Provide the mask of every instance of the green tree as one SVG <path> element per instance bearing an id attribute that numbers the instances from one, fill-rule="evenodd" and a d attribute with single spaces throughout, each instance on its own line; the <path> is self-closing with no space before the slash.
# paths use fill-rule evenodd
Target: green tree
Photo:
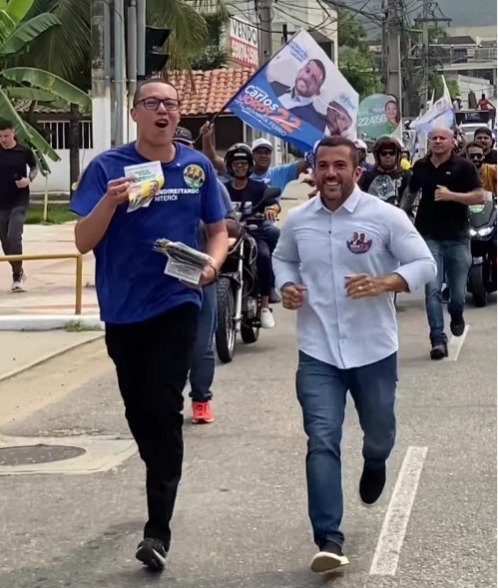
<path id="1" fill-rule="evenodd" d="M 361 99 L 369 95 L 381 91 L 380 75 L 376 70 L 372 56 L 368 49 L 368 44 L 366 32 L 363 26 L 354 19 L 355 15 L 350 10 L 340 8 L 337 10 L 338 18 L 339 67 L 341 72 L 348 81 L 359 94 Z"/>
<path id="2" fill-rule="evenodd" d="M 428 88 L 429 92 L 429 98 L 431 95 L 434 91 L 435 100 L 439 99 L 443 94 L 444 89 L 441 74 L 433 73 L 429 76 Z M 451 97 L 453 98 L 460 94 L 458 83 L 456 80 L 446 80 L 447 87 Z"/>
<path id="3" fill-rule="evenodd" d="M 195 70 L 210 70 L 226 66 L 230 59 L 230 54 L 229 50 L 220 46 L 221 37 L 224 27 L 228 20 L 228 15 L 223 12 L 216 12 L 216 13 L 203 15 L 206 22 L 208 34 L 207 33 L 208 44 L 203 53 L 192 62 L 191 67 Z"/>
<path id="4" fill-rule="evenodd" d="M 38 131 L 18 114 L 14 104 L 19 100 L 42 102 L 50 105 L 64 103 L 77 105 L 84 110 L 89 110 L 91 105 L 89 97 L 78 88 L 56 75 L 41 69 L 30 67 L 6 67 L 0 73 L 0 116 L 15 122 L 19 138 L 33 148 L 40 169 L 45 175 L 49 170 L 45 156 L 57 162 L 60 158 Z M 35 0 L 0 0 L 0 58 L 4 64 L 13 56 L 19 56 L 46 31 L 59 26 L 59 22 L 56 16 L 51 14 L 40 14 L 30 19 L 25 18 Z"/>

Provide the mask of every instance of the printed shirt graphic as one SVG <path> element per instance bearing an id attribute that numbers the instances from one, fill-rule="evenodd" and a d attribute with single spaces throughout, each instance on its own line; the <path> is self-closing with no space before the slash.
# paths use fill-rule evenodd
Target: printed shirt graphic
<path id="1" fill-rule="evenodd" d="M 399 180 L 395 180 L 386 174 L 380 174 L 372 180 L 367 192 L 378 197 L 383 201 L 393 203 L 397 198 L 398 194 Z"/>
<path id="2" fill-rule="evenodd" d="M 214 168 L 205 156 L 183 145 L 176 144 L 176 155 L 173 161 L 162 166 L 165 183 L 148 207 L 138 209 L 131 214 L 127 213 L 127 203 L 118 206 L 104 237 L 94 250 L 96 261 L 96 286 L 102 320 L 111 323 L 133 323 L 151 318 L 188 301 L 200 306 L 201 298 L 200 290 L 183 285 L 177 279 L 164 275 L 165 257 L 152 250 L 155 240 L 162 238 L 182 242 L 189 246 L 198 248 L 198 227 L 201 220 L 207 224 L 223 220 L 224 214 Z M 102 153 L 93 160 L 85 171 L 71 203 L 71 210 L 82 217 L 89 214 L 107 190 L 107 182 L 124 176 L 124 167 L 147 162 L 137 151 L 133 142 Z"/>

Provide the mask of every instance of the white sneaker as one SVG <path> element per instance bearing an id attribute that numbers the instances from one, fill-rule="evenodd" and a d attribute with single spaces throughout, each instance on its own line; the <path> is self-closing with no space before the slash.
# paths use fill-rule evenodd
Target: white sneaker
<path id="1" fill-rule="evenodd" d="M 18 280 L 14 280 L 10 291 L 14 293 L 25 292 L 25 287 L 24 289 L 23 284 L 26 280 L 26 276 L 24 272 L 23 270 Z"/>
<path id="2" fill-rule="evenodd" d="M 267 308 L 263 308 L 261 311 L 261 328 L 269 329 L 274 327 L 275 325 L 275 321 L 272 314 L 271 310 Z"/>

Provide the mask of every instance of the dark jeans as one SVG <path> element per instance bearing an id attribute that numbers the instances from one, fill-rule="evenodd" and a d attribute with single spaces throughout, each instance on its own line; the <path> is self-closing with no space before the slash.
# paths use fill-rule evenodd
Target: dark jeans
<path id="1" fill-rule="evenodd" d="M 6 210 L 0 210 L 0 239 L 4 255 L 21 255 L 23 251 L 22 248 L 22 238 L 26 212 L 26 206 L 21 206 Z M 20 278 L 22 271 L 22 261 L 17 262 L 10 262 L 12 267 L 13 277 L 14 281 Z"/>
<path id="2" fill-rule="evenodd" d="M 270 228 L 264 223 L 256 229 L 250 231 L 251 236 L 255 239 L 257 246 L 257 257 L 256 262 L 258 279 L 259 283 L 259 288 L 261 296 L 269 296 L 271 290 L 274 285 L 274 278 L 271 255 L 278 239 L 278 236 L 275 240 L 275 228 L 278 232 L 278 228 L 272 225 Z"/>
<path id="3" fill-rule="evenodd" d="M 363 457 L 366 465 L 373 468 L 383 466 L 395 443 L 395 417 L 394 410 L 397 375 L 397 354 L 395 353 L 380 361 L 356 368 L 342 370 L 299 351 L 299 363 L 296 379 L 297 395 L 303 411 L 304 428 L 308 438 L 308 448 L 306 462 L 309 514 L 313 529 L 315 542 L 319 546 L 325 541 L 334 541 L 342 545 L 345 537 L 339 529 L 343 513 L 343 502 L 341 472 L 341 442 L 347 390 L 349 390 L 354 401 L 363 433 Z"/>
<path id="4" fill-rule="evenodd" d="M 431 239 L 425 240 L 437 264 L 437 273 L 436 278 L 425 286 L 426 309 L 430 330 L 430 340 L 433 345 L 447 340 L 444 330 L 444 322 L 442 296 L 442 283 L 446 280 L 449 291 L 448 311 L 452 317 L 462 315 L 464 308 L 468 273 L 472 262 L 469 239 L 439 241 Z"/>
<path id="5" fill-rule="evenodd" d="M 273 252 L 276 247 L 280 234 L 280 229 L 271 221 L 266 220 L 260 225 L 258 230 L 259 234 L 267 243 L 269 247 L 270 251 L 270 266 L 271 264 L 271 256 Z M 270 289 L 274 288 L 275 284 L 275 279 L 272 267 L 271 268 L 271 276 Z"/>
<path id="6" fill-rule="evenodd" d="M 144 531 L 144 537 L 154 537 L 163 541 L 167 550 L 170 543 L 170 523 L 182 470 L 183 450 L 182 426 L 183 422 L 183 390 L 190 367 L 197 326 L 198 308 L 192 304 L 185 304 L 144 322 L 124 325 L 106 324 L 106 341 L 108 352 L 116 367 L 119 386 L 125 405 L 125 414 L 131 431 L 137 443 L 140 455 L 146 466 L 146 479 L 148 518 Z"/>
<path id="7" fill-rule="evenodd" d="M 193 358 L 189 376 L 191 388 L 190 396 L 193 401 L 200 402 L 208 401 L 212 399 L 212 394 L 211 387 L 214 379 L 215 367 L 214 340 L 217 324 L 217 282 L 203 288 L 203 300 L 199 315 L 196 339 L 193 354 Z"/>

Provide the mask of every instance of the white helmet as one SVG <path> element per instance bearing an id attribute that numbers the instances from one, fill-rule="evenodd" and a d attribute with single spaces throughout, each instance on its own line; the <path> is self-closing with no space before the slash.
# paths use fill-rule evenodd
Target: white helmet
<path id="1" fill-rule="evenodd" d="M 368 151 L 366 143 L 362 140 L 357 138 L 357 139 L 354 140 L 355 148 L 363 150 Z"/>

